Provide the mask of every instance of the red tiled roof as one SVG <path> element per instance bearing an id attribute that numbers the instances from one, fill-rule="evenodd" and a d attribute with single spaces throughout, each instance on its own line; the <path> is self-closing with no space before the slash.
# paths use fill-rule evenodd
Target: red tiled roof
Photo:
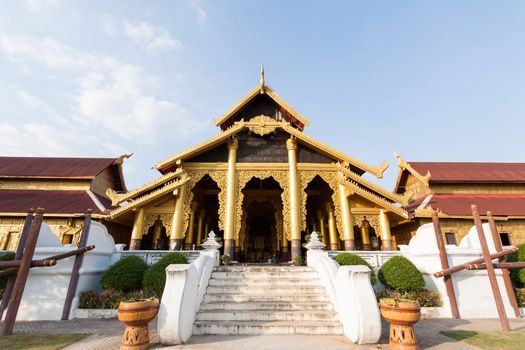
<path id="1" fill-rule="evenodd" d="M 525 163 L 501 163 L 479 162 L 409 162 L 418 173 L 425 175 L 429 170 L 431 174 L 430 182 L 457 183 L 525 183 Z"/>
<path id="2" fill-rule="evenodd" d="M 471 205 L 473 204 L 477 205 L 480 214 L 485 215 L 487 211 L 492 211 L 493 215 L 498 216 L 525 216 L 525 194 L 433 194 L 429 204 L 432 208 L 440 210 L 447 215 L 462 216 L 472 216 Z"/>
<path id="3" fill-rule="evenodd" d="M 77 190 L 0 190 L 0 212 L 21 213 L 25 213 L 31 208 L 41 207 L 45 209 L 45 213 L 56 214 L 66 214 L 85 213 L 87 209 L 92 209 L 94 214 L 103 212 L 95 203 L 87 191 Z M 93 194 L 100 201 L 105 208 L 111 208 L 111 202 L 107 199 Z"/>
<path id="4" fill-rule="evenodd" d="M 0 177 L 24 177 L 47 178 L 93 178 L 106 168 L 112 165 L 116 158 L 63 158 L 41 157 L 0 157 Z"/>

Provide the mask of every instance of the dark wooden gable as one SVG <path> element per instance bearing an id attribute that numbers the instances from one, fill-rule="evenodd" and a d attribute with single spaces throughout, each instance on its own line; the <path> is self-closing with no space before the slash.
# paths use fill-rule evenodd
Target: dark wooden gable
<path id="1" fill-rule="evenodd" d="M 312 148 L 306 145 L 304 145 L 299 142 L 298 141 L 297 158 L 297 163 L 323 163 L 328 164 L 337 162 L 337 160 L 320 153 Z"/>
<path id="2" fill-rule="evenodd" d="M 263 115 L 267 116 L 277 121 L 283 121 L 290 122 L 295 127 L 302 131 L 304 126 L 300 123 L 283 108 L 270 97 L 266 94 L 258 94 L 242 108 L 225 121 L 220 126 L 222 130 L 225 130 L 236 122 L 243 119 L 247 121 L 256 116 Z"/>
<path id="3" fill-rule="evenodd" d="M 239 147 L 237 153 L 237 162 L 251 162 L 256 163 L 260 162 L 279 163 L 283 163 L 288 162 L 288 159 L 286 145 L 286 141 L 289 137 L 289 134 L 285 132 L 277 130 L 277 131 L 268 135 L 262 136 L 247 131 L 238 134 L 237 137 L 239 143 Z"/>
<path id="4" fill-rule="evenodd" d="M 228 151 L 226 142 L 212 149 L 206 151 L 193 157 L 184 161 L 191 162 L 228 162 Z"/>

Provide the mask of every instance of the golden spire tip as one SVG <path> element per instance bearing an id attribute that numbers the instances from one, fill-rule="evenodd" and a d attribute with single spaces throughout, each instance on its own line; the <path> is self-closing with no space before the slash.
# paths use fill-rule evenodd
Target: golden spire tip
<path id="1" fill-rule="evenodd" d="M 260 81 L 260 93 L 264 93 L 265 82 L 264 77 L 264 65 L 265 64 L 261 63 Z"/>

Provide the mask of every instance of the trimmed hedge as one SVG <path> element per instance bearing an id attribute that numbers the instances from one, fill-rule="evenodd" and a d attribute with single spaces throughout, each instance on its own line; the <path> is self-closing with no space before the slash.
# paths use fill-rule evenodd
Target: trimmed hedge
<path id="1" fill-rule="evenodd" d="M 385 264 L 383 264 L 379 270 L 378 275 L 379 280 L 384 286 L 399 292 L 405 292 L 420 291 L 424 289 L 425 285 L 422 273 L 417 269 L 415 265 L 406 258 L 401 256 L 394 256 L 388 260 Z"/>
<path id="2" fill-rule="evenodd" d="M 14 259 L 15 255 L 15 253 L 13 252 L 9 252 L 1 254 L 0 255 L 0 261 L 10 261 Z M 5 289 L 9 276 L 3 276 L 5 277 L 0 277 L 0 289 Z M 2 269 L 0 269 L 0 270 L 4 270 Z"/>
<path id="3" fill-rule="evenodd" d="M 516 288 L 522 288 L 525 284 L 525 268 L 519 269 L 509 269 L 511 279 L 513 283 Z M 519 250 L 516 252 L 507 256 L 506 259 L 507 262 L 525 262 L 525 243 L 518 246 Z"/>
<path id="4" fill-rule="evenodd" d="M 373 268 L 371 266 L 367 261 L 357 255 L 353 253 L 341 253 L 336 256 L 335 259 L 337 263 L 342 266 L 347 265 L 364 265 L 370 268 L 371 272 L 370 276 L 371 284 L 374 285 L 377 283 L 377 278 Z"/>
<path id="5" fill-rule="evenodd" d="M 147 269 L 146 263 L 139 256 L 128 256 L 123 258 L 108 269 L 102 277 L 101 282 L 102 287 L 104 290 L 108 290 L 112 289 L 118 291 L 126 292 L 132 290 L 136 290 L 141 288 L 144 274 Z"/>
<path id="6" fill-rule="evenodd" d="M 143 282 L 143 288 L 147 293 L 151 293 L 159 297 L 161 296 L 165 285 L 166 279 L 166 275 L 165 270 L 168 265 L 173 264 L 188 264 L 187 258 L 183 254 L 179 253 L 170 253 L 162 258 L 154 264 L 145 272 Z"/>

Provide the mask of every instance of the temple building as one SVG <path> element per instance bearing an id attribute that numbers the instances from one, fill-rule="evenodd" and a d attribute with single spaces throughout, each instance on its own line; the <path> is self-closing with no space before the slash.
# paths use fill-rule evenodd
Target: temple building
<path id="1" fill-rule="evenodd" d="M 44 220 L 64 244 L 77 242 L 83 223 L 83 217 L 78 217 L 89 209 L 93 211 L 93 218 L 100 221 L 106 217 L 106 211 L 111 208 L 111 201 L 107 198 L 106 191 L 109 187 L 121 193 L 126 191 L 122 170 L 122 159 L 127 156 L 116 158 L 56 158 L 34 157 L 0 157 L 0 250 L 16 250 L 25 217 L 28 211 L 37 207 L 45 208 Z M 105 222 L 114 237 L 118 237 L 123 230 L 113 223 Z"/>
<path id="2" fill-rule="evenodd" d="M 458 244 L 473 225 L 473 219 L 471 211 L 471 204 L 477 204 L 480 214 L 484 215 L 490 210 L 495 219 L 503 245 L 521 244 L 525 242 L 525 163 L 487 163 L 465 162 L 407 162 L 398 155 L 399 173 L 394 192 L 399 195 L 406 195 L 410 194 L 411 200 L 405 208 L 409 213 L 412 222 L 404 225 L 396 230 L 395 235 L 398 244 L 406 244 L 420 225 L 431 222 L 432 211 L 438 211 L 445 242 L 449 244 Z"/>
<path id="3" fill-rule="evenodd" d="M 110 211 L 109 219 L 113 222 L 130 227 L 129 249 L 198 249 L 207 232 L 214 230 L 224 241 L 224 253 L 238 260 L 249 262 L 265 261 L 273 256 L 287 261 L 301 255 L 305 236 L 315 230 L 319 232 L 328 248 L 333 250 L 376 249 L 390 250 L 393 246 L 391 230 L 408 222 L 408 213 L 402 206 L 408 204 L 410 197 L 393 193 L 363 178 L 366 172 L 380 179 L 388 165 L 372 166 L 358 160 L 310 137 L 303 131 L 311 123 L 276 94 L 264 81 L 263 71 L 260 83 L 223 115 L 213 121 L 220 131 L 217 136 L 157 163 L 155 167 L 162 175 L 154 181 L 123 194 L 111 190 L 107 192 L 115 208 Z"/>

